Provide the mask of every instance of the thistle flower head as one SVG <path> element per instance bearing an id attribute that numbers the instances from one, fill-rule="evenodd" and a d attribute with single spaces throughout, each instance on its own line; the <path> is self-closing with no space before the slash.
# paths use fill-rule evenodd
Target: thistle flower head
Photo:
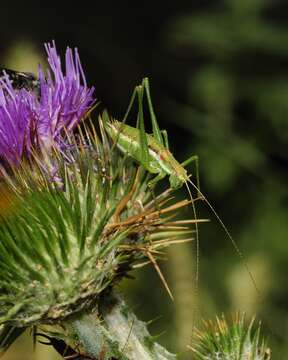
<path id="1" fill-rule="evenodd" d="M 39 91 L 13 88 L 12 82 L 6 73 L 0 80 L 0 157 L 7 162 L 18 165 L 23 157 L 29 157 L 31 153 L 32 148 L 55 146 L 64 146 L 63 135 L 64 129 L 69 130 L 73 129 L 83 118 L 94 102 L 93 94 L 94 88 L 88 88 L 80 61 L 77 49 L 73 50 L 67 47 L 65 59 L 65 71 L 62 70 L 61 60 L 57 53 L 54 41 L 52 44 L 46 44 L 47 59 L 49 64 L 50 69 L 46 78 L 43 69 L 39 66 L 39 86 L 38 84 Z"/>
<path id="2" fill-rule="evenodd" d="M 191 236 L 191 231 L 186 222 L 173 222 L 173 214 L 180 208 L 189 204 L 186 200 L 171 204 L 170 192 L 166 191 L 154 199 L 147 187 L 149 175 L 109 143 L 100 119 L 100 137 L 94 127 L 77 138 L 70 136 L 65 152 L 54 147 L 53 154 L 47 160 L 44 154 L 40 159 L 35 158 L 33 164 L 23 165 L 13 170 L 13 174 L 6 175 L 6 182 L 10 192 L 14 194 L 17 207 L 0 220 L 0 322 L 16 326 L 25 326 L 33 324 L 58 322 L 69 315 L 94 305 L 101 294 L 129 271 L 133 266 L 138 265 L 156 256 L 157 250 L 177 241 L 187 241 Z M 51 179 L 50 165 L 57 168 L 57 176 Z M 46 167 L 41 166 L 46 160 Z"/>

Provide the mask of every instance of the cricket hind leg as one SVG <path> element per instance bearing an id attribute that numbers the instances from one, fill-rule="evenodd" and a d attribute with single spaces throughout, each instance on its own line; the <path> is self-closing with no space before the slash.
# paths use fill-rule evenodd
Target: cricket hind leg
<path id="1" fill-rule="evenodd" d="M 150 168 L 149 157 L 149 150 L 147 137 L 145 129 L 144 119 L 143 104 L 143 100 L 145 88 L 145 85 L 139 85 L 137 89 L 139 109 L 138 113 L 138 117 L 137 126 L 139 125 L 139 133 L 141 153 L 141 162 L 144 168 L 148 169 Z M 161 179 L 165 177 L 165 173 L 159 172 L 153 179 L 148 182 L 148 187 L 152 194 L 155 204 L 156 208 L 159 212 L 159 216 L 160 218 L 161 211 L 157 203 L 155 194 L 154 189 L 156 185 Z M 151 117 L 154 113 L 152 108 Z M 145 78 L 142 83 L 144 84 Z"/>
<path id="2" fill-rule="evenodd" d="M 165 137 L 163 142 L 163 139 L 162 134 L 160 129 L 158 123 L 154 110 L 151 97 L 150 91 L 149 80 L 148 78 L 144 78 L 142 82 L 142 86 L 145 91 L 147 99 L 149 111 L 151 119 L 153 135 L 159 144 L 164 145 L 165 139 Z"/>
<path id="3" fill-rule="evenodd" d="M 141 157 L 141 163 L 145 169 L 150 169 L 149 158 L 149 150 L 147 137 L 145 129 L 144 119 L 143 102 L 144 93 L 145 89 L 144 85 L 141 85 L 137 87 L 138 102 L 139 108 L 138 110 L 137 127 L 139 127 L 139 134 Z M 155 206 L 159 214 L 159 218 L 161 215 L 161 210 L 157 202 L 155 194 L 154 189 L 156 185 L 166 174 L 158 173 L 153 179 L 149 181 L 147 185 L 152 195 L 153 201 L 154 199 Z M 143 82 L 144 83 L 144 79 Z"/>
<path id="4" fill-rule="evenodd" d="M 149 82 L 148 78 L 144 78 L 142 82 L 141 90 L 142 92 L 142 96 L 141 100 L 142 100 L 145 92 L 148 104 L 150 119 L 151 117 L 153 136 L 156 142 L 163 146 L 167 149 L 169 148 L 168 136 L 166 130 L 160 130 L 154 110 L 151 97 L 150 90 Z M 158 211 L 160 218 L 161 214 L 161 210 L 157 202 L 154 190 L 157 183 L 164 178 L 167 174 L 160 171 L 153 179 L 148 182 L 148 187 L 152 194 L 154 200 L 155 206 Z M 144 126 L 144 119 L 140 119 L 140 136 L 143 130 L 145 132 Z M 147 145 L 143 142 L 140 145 L 145 147 Z M 142 101 L 141 103 L 141 111 L 142 109 Z M 141 120 L 143 124 L 141 127 Z M 147 146 L 148 149 L 148 143 Z"/>
<path id="5" fill-rule="evenodd" d="M 163 145 L 168 147 L 168 136 L 166 130 L 161 131 L 158 124 L 151 99 L 149 82 L 148 78 L 144 78 L 141 87 L 139 87 L 139 109 L 140 137 L 145 134 L 145 141 L 140 141 L 142 149 L 142 153 L 146 150 L 146 146 L 148 152 L 147 157 L 149 157 L 149 152 L 146 134 L 145 132 L 143 110 L 143 102 L 144 92 L 146 93 L 147 101 L 152 124 L 153 136 L 159 144 Z M 165 173 L 159 172 L 153 179 L 148 182 L 148 186 L 152 193 L 156 206 L 157 206 L 154 189 L 157 183 L 167 175 Z"/>
<path id="6" fill-rule="evenodd" d="M 121 122 L 121 125 L 116 139 L 113 143 L 111 151 L 112 149 L 113 151 L 116 145 L 117 145 L 118 139 L 120 135 L 120 134 L 124 127 L 128 117 L 135 102 L 138 91 L 138 87 L 136 86 L 133 91 L 131 98 L 124 116 Z"/>
<path id="7" fill-rule="evenodd" d="M 169 145 L 168 134 L 166 130 L 161 130 L 162 135 L 163 137 L 164 145 L 167 150 L 169 150 Z"/>
<path id="8" fill-rule="evenodd" d="M 128 118 L 135 103 L 136 102 L 138 101 L 138 110 L 137 120 L 136 127 L 138 127 L 139 119 L 139 112 L 141 112 L 139 109 L 141 106 L 141 104 L 143 96 L 143 90 L 141 94 L 141 85 L 137 85 L 134 89 L 128 105 L 127 109 L 123 118 L 115 140 L 114 139 L 111 149 L 112 152 L 114 150 L 117 144 L 120 135 L 124 130 L 125 125 Z M 128 150 L 124 156 L 122 161 L 125 162 L 127 157 L 129 156 L 129 147 Z M 108 115 L 105 121 L 109 121 Z"/>
<path id="9" fill-rule="evenodd" d="M 147 137 L 145 129 L 144 114 L 143 105 L 144 97 L 145 93 L 146 95 L 152 126 L 153 136 L 158 143 L 168 149 L 169 147 L 168 136 L 166 130 L 160 130 L 156 117 L 151 99 L 149 82 L 148 78 L 144 78 L 141 85 L 136 86 L 134 90 L 128 107 L 125 115 L 123 119 L 123 123 L 125 122 L 131 110 L 137 95 L 138 101 L 138 111 L 136 128 L 138 128 L 140 133 L 139 138 L 141 149 L 141 163 L 145 166 L 143 167 L 149 168 L 149 150 Z M 156 182 L 165 176 L 160 176 Z"/>

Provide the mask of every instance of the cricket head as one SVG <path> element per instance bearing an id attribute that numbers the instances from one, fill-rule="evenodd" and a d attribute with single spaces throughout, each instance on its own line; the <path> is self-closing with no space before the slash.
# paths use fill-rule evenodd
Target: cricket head
<path id="1" fill-rule="evenodd" d="M 189 179 L 186 169 L 180 164 L 177 161 L 171 154 L 170 160 L 171 164 L 171 169 L 172 171 L 170 173 L 169 180 L 171 188 L 176 190 L 177 189 L 181 188 L 185 182 L 186 183 Z"/>
<path id="2" fill-rule="evenodd" d="M 171 174 L 169 178 L 169 180 L 171 188 L 175 190 L 181 188 L 185 182 L 185 177 L 184 177 L 180 174 Z"/>

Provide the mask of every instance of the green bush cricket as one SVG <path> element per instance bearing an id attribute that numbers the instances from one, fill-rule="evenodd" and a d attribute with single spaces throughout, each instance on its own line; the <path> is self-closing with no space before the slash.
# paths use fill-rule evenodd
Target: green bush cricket
<path id="1" fill-rule="evenodd" d="M 149 185 L 152 189 L 161 179 L 168 175 L 171 188 L 177 189 L 185 185 L 190 197 L 195 220 L 197 219 L 196 209 L 190 188 L 189 189 L 188 183 L 197 191 L 198 197 L 205 201 L 222 227 L 242 261 L 251 279 L 257 293 L 259 296 L 259 291 L 254 278 L 247 264 L 241 251 L 224 223 L 219 216 L 214 208 L 199 188 L 198 159 L 196 155 L 192 156 L 180 164 L 175 158 L 169 150 L 168 139 L 166 131 L 160 130 L 152 104 L 148 78 L 144 78 L 141 85 L 138 85 L 134 90 L 127 110 L 122 122 L 115 120 L 110 120 L 107 113 L 103 115 L 105 127 L 108 134 L 114 143 L 121 151 L 134 159 L 144 167 L 149 172 L 157 175 L 150 181 Z M 144 120 L 143 101 L 144 94 L 146 94 L 152 126 L 153 134 L 147 134 L 145 130 Z M 136 127 L 129 126 L 125 123 L 137 96 L 138 102 L 138 110 L 137 123 Z M 196 276 L 195 274 L 196 289 L 198 288 L 199 268 L 199 249 L 198 226 L 195 221 L 196 239 Z M 196 163 L 196 176 L 197 186 L 192 182 L 184 167 L 193 161 Z"/>
<path id="2" fill-rule="evenodd" d="M 171 188 L 176 190 L 185 184 L 190 195 L 195 220 L 196 242 L 196 288 L 198 287 L 199 251 L 198 227 L 196 210 L 190 189 L 187 185 L 189 178 L 184 166 L 195 160 L 198 174 L 198 156 L 193 156 L 186 160 L 184 164 L 180 164 L 173 156 L 168 147 L 168 139 L 166 131 L 161 131 L 158 125 L 154 111 L 151 99 L 148 79 L 144 78 L 141 85 L 137 86 L 134 90 L 129 106 L 122 122 L 115 120 L 109 120 L 107 113 L 102 114 L 106 130 L 112 140 L 123 153 L 129 155 L 142 165 L 148 172 L 157 175 L 149 182 L 149 186 L 152 190 L 156 183 L 168 175 Z M 143 108 L 143 102 L 144 90 L 146 94 L 152 122 L 153 135 L 146 134 L 145 130 Z M 137 95 L 139 108 L 138 112 L 137 127 L 135 128 L 125 124 L 127 118 Z M 171 291 L 167 290 L 171 297 Z M 163 281 L 163 276 L 159 274 Z"/>
<path id="3" fill-rule="evenodd" d="M 121 150 L 123 152 L 129 155 L 139 162 L 147 171 L 158 175 L 150 181 L 150 186 L 153 187 L 160 180 L 169 175 L 169 181 L 172 189 L 177 189 L 183 186 L 184 183 L 190 181 L 184 166 L 195 160 L 197 167 L 198 157 L 194 155 L 181 164 L 177 161 L 169 150 L 167 134 L 166 131 L 160 131 L 153 108 L 150 95 L 148 79 L 146 77 L 140 86 L 136 87 L 135 91 L 138 96 L 139 110 L 138 117 L 139 129 L 125 124 L 126 119 L 128 114 L 126 113 L 123 122 L 113 120 L 106 123 L 106 129 L 109 135 Z M 147 98 L 152 121 L 153 135 L 146 134 L 144 125 L 143 106 L 143 91 L 146 90 Z M 131 101 L 134 101 L 135 95 L 133 94 Z M 128 110 L 130 110 L 130 105 Z"/>

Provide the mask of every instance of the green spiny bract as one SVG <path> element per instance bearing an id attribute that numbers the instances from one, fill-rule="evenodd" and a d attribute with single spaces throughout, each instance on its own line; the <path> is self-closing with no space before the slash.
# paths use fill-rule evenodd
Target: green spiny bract
<path id="1" fill-rule="evenodd" d="M 14 206 L 7 213 L 1 210 L 0 233 L 0 323 L 20 327 L 47 323 L 54 324 L 77 312 L 88 309 L 97 303 L 97 298 L 135 265 L 143 262 L 155 255 L 156 250 L 176 241 L 190 240 L 191 230 L 185 221 L 181 223 L 172 219 L 176 210 L 188 204 L 187 200 L 176 203 L 169 203 L 172 194 L 168 190 L 154 198 L 147 187 L 150 175 L 141 167 L 137 167 L 133 161 L 119 152 L 108 140 L 100 118 L 98 133 L 93 125 L 79 129 L 78 135 L 67 139 L 70 146 L 65 148 L 65 154 L 55 149 L 52 154 L 36 155 L 32 165 L 24 165 L 5 174 L 4 178 L 5 188 L 9 189 Z"/>
<path id="2" fill-rule="evenodd" d="M 228 324 L 224 316 L 221 319 L 217 317 L 215 322 L 209 321 L 204 323 L 204 329 L 195 331 L 194 345 L 189 347 L 193 353 L 193 359 L 198 360 L 270 360 L 270 349 L 266 347 L 265 342 L 260 337 L 260 323 L 256 329 L 253 329 L 254 319 L 247 326 L 246 323 L 244 314 L 240 315 L 238 313 L 230 324 Z"/>

